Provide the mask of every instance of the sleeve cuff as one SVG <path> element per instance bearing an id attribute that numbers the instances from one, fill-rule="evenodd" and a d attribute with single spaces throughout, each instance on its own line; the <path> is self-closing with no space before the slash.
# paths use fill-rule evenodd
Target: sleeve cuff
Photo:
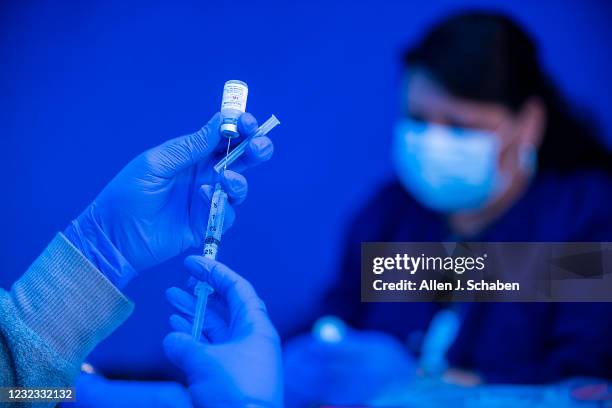
<path id="1" fill-rule="evenodd" d="M 49 245 L 11 289 L 11 296 L 19 317 L 65 359 L 76 364 L 80 363 L 93 348 L 126 320 L 133 310 L 133 304 L 78 250 L 70 242 L 63 234 L 58 233 Z"/>
<path id="2" fill-rule="evenodd" d="M 77 219 L 72 221 L 64 231 L 64 236 L 73 245 L 104 275 L 118 288 L 121 290 L 126 286 L 128 282 L 136 276 L 136 271 L 114 245 L 103 230 L 94 213 L 95 203 L 87 207 Z"/>

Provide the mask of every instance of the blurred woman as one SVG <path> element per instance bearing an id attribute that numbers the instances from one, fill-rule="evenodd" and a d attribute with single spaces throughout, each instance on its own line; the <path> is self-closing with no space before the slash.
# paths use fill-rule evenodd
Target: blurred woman
<path id="1" fill-rule="evenodd" d="M 539 63 L 535 45 L 528 35 L 506 16 L 484 13 L 469 13 L 451 17 L 434 27 L 422 41 L 404 54 L 405 78 L 402 89 L 403 115 L 395 129 L 393 156 L 397 179 L 384 186 L 355 219 L 348 231 L 341 271 L 337 285 L 330 290 L 322 313 L 338 315 L 355 328 L 382 331 L 410 344 L 416 352 L 434 314 L 444 305 L 428 303 L 360 303 L 360 242 L 483 241 L 612 241 L 612 200 L 611 155 L 598 141 L 592 127 L 564 102 Z M 612 305 L 593 303 L 473 303 L 459 306 L 460 330 L 445 355 L 451 368 L 446 376 L 462 384 L 493 383 L 546 383 L 573 376 L 612 377 Z M 318 361 L 294 341 L 288 345 L 287 384 L 295 387 L 292 377 L 302 380 L 307 360 Z M 374 358 L 366 345 L 355 353 L 354 359 Z M 319 370 L 308 367 L 312 372 L 325 371 L 325 362 Z"/>

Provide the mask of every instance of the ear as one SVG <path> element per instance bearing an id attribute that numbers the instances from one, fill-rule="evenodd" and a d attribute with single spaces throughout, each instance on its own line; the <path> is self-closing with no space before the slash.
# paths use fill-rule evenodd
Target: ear
<path id="1" fill-rule="evenodd" d="M 519 142 L 522 144 L 527 144 L 539 148 L 542 142 L 546 126 L 546 108 L 542 100 L 538 97 L 533 96 L 529 98 L 523 105 L 518 115 L 519 132 Z"/>

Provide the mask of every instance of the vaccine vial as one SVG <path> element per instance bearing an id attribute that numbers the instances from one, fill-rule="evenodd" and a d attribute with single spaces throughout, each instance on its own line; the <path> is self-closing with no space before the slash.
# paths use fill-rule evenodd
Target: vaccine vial
<path id="1" fill-rule="evenodd" d="M 241 114 L 246 111 L 246 107 L 248 91 L 248 87 L 246 83 L 238 80 L 229 80 L 224 85 L 221 109 L 222 122 L 220 128 L 221 134 L 228 138 L 236 137 L 239 135 L 238 130 L 238 120 Z"/>

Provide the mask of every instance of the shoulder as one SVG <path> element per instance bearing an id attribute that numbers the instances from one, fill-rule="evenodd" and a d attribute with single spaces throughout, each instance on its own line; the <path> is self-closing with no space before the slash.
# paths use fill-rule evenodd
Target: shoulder
<path id="1" fill-rule="evenodd" d="M 572 230 L 572 238 L 578 240 L 612 240 L 612 211 L 610 211 L 610 202 L 612 202 L 612 174 L 602 171 L 585 169 L 561 173 L 547 172 L 539 176 L 534 183 L 534 188 L 537 198 L 543 202 L 547 212 L 556 213 L 567 228 Z"/>
<path id="2" fill-rule="evenodd" d="M 552 202 L 564 199 L 575 208 L 586 207 L 597 207 L 599 203 L 603 200 L 612 198 L 612 174 L 596 170 L 585 170 L 587 169 L 568 172 L 556 172 L 548 171 L 538 176 L 534 183 L 540 195 L 547 195 Z"/>

